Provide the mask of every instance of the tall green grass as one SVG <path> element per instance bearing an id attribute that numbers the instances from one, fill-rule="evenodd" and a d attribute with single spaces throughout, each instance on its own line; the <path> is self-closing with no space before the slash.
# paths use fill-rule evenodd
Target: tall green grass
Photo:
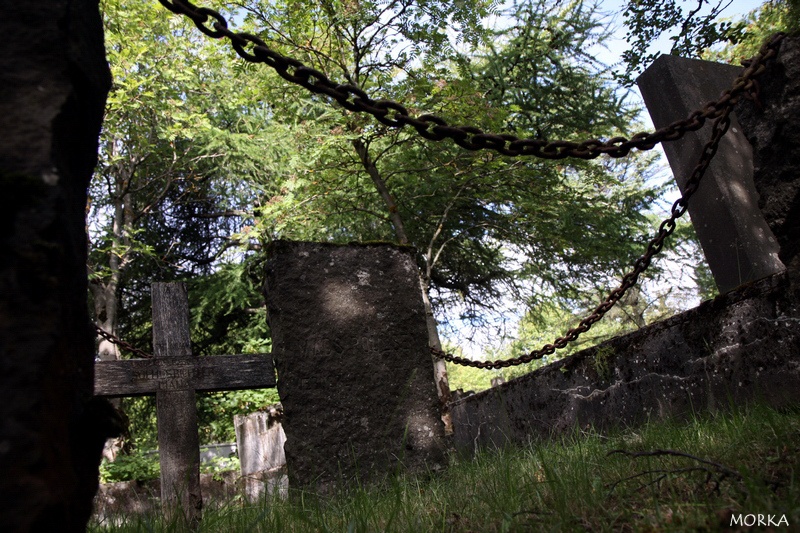
<path id="1" fill-rule="evenodd" d="M 578 432 L 557 441 L 483 452 L 473 459 L 453 457 L 446 471 L 424 476 L 394 477 L 378 488 L 357 487 L 324 500 L 298 492 L 287 502 L 269 499 L 256 505 L 234 501 L 205 510 L 200 532 L 437 532 L 576 531 L 729 531 L 732 513 L 772 515 L 777 522 L 783 516 L 789 531 L 800 531 L 800 411 L 756 407 L 732 413 L 709 415 L 682 422 L 660 422 L 606 436 L 591 432 Z M 127 516 L 115 527 L 94 523 L 89 531 L 148 532 L 186 532 L 186 527 L 177 520 L 169 522 L 158 516 Z"/>

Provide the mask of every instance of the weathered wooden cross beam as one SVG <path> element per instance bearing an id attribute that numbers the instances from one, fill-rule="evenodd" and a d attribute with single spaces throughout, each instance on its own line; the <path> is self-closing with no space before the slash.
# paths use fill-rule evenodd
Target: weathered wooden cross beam
<path id="1" fill-rule="evenodd" d="M 191 352 L 187 290 L 183 283 L 153 283 L 152 288 L 153 332 L 154 358 L 142 360 L 100 361 L 95 364 L 95 396 L 116 397 L 156 395 L 159 452 L 161 469 L 161 500 L 166 509 L 180 509 L 189 523 L 195 523 L 200 519 L 202 506 L 199 477 L 199 444 L 195 392 L 267 388 L 276 386 L 274 366 L 270 354 L 198 357 Z"/>

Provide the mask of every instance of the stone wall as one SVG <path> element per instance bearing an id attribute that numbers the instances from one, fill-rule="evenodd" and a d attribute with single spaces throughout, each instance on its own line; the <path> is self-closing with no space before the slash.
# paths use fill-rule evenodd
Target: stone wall
<path id="1" fill-rule="evenodd" d="M 759 205 L 781 248 L 778 256 L 788 268 L 800 269 L 800 126 L 800 43 L 800 36 L 783 40 L 777 60 L 769 64 L 761 77 L 757 99 L 744 99 L 737 105 L 736 112 L 747 137 L 754 149 L 754 182 L 760 197 Z"/>
<path id="2" fill-rule="evenodd" d="M 162 511 L 160 495 L 162 490 L 160 480 L 156 478 L 142 481 L 129 481 L 101 484 L 94 500 L 94 508 L 93 521 L 105 527 L 120 523 L 129 523 L 134 515 L 160 515 Z M 200 485 L 203 496 L 204 506 L 212 508 L 216 505 L 226 506 L 242 495 L 245 488 L 245 480 L 235 471 L 225 471 L 220 473 L 210 474 L 200 474 Z"/>
<path id="3" fill-rule="evenodd" d="M 567 433 L 577 428 L 593 427 L 600 430 L 640 424 L 650 419 L 686 415 L 696 412 L 719 409 L 758 400 L 779 406 L 800 401 L 800 275 L 796 272 L 786 272 L 746 285 L 679 315 L 588 349 L 524 376 L 452 404 L 456 448 L 463 452 L 471 452 L 482 446 L 497 446 Z"/>

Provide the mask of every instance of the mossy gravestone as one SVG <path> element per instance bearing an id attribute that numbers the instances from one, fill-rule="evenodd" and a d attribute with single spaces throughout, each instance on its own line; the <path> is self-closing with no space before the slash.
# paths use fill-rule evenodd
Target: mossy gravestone
<path id="1" fill-rule="evenodd" d="M 418 471 L 440 467 L 444 461 L 444 430 L 432 371 L 425 317 L 416 264 L 411 249 L 389 245 L 336 245 L 300 242 L 278 241 L 271 245 L 266 278 L 266 296 L 273 342 L 273 354 L 278 372 L 278 389 L 284 409 L 285 448 L 290 488 L 303 488 L 325 493 L 342 482 L 374 482 L 399 469 Z"/>

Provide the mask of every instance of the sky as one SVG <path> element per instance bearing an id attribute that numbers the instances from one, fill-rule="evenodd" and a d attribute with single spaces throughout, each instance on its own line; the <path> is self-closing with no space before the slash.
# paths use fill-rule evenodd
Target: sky
<path id="1" fill-rule="evenodd" d="M 607 23 L 612 33 L 611 38 L 602 46 L 595 47 L 591 52 L 601 63 L 611 66 L 620 63 L 623 51 L 629 46 L 625 40 L 625 30 L 621 12 L 627 0 L 600 1 L 600 12 L 609 13 Z M 459 333 L 454 336 L 466 356 L 479 359 L 485 354 L 487 348 L 499 348 L 498 338 L 486 331 L 475 331 L 468 327 L 464 329 L 455 326 Z M 730 0 L 728 6 L 723 13 L 723 17 L 739 18 L 763 4 L 764 0 Z M 634 85 L 631 89 L 630 102 L 643 108 L 641 116 L 644 130 L 651 131 L 654 127 L 645 109 L 638 89 Z M 519 310 L 512 306 L 502 313 L 501 322 L 508 321 L 505 326 L 506 332 L 513 335 L 520 314 Z M 667 34 L 653 43 L 651 51 L 665 53 L 669 53 L 671 42 Z M 657 180 L 671 179 L 671 173 L 662 150 L 659 145 L 655 150 L 661 153 L 661 163 L 664 172 L 658 174 Z M 675 0 L 685 12 L 697 6 L 698 0 Z M 672 194 L 665 195 L 664 206 L 670 206 L 678 196 L 677 190 Z M 691 298 L 682 302 L 681 307 L 687 308 L 699 304 L 699 299 Z M 675 282 L 686 273 L 677 272 Z M 653 287 L 653 291 L 660 292 L 660 287 Z M 473 339 L 464 339 L 465 334 Z"/>
<path id="2" fill-rule="evenodd" d="M 599 2 L 601 11 L 617 14 L 609 20 L 610 27 L 614 30 L 614 34 L 607 44 L 608 50 L 598 49 L 597 56 L 601 61 L 607 64 L 613 64 L 619 61 L 622 53 L 627 47 L 624 37 L 625 30 L 621 13 L 623 6 L 627 4 L 627 0 L 618 0 L 604 1 Z M 739 18 L 765 2 L 762 0 L 729 0 L 729 4 L 723 13 L 723 17 L 732 17 Z M 665 53 L 669 52 L 670 46 L 669 35 L 664 35 L 653 44 L 653 49 Z M 698 0 L 676 0 L 685 12 L 697 6 Z M 713 3 L 716 0 L 709 0 Z"/>

